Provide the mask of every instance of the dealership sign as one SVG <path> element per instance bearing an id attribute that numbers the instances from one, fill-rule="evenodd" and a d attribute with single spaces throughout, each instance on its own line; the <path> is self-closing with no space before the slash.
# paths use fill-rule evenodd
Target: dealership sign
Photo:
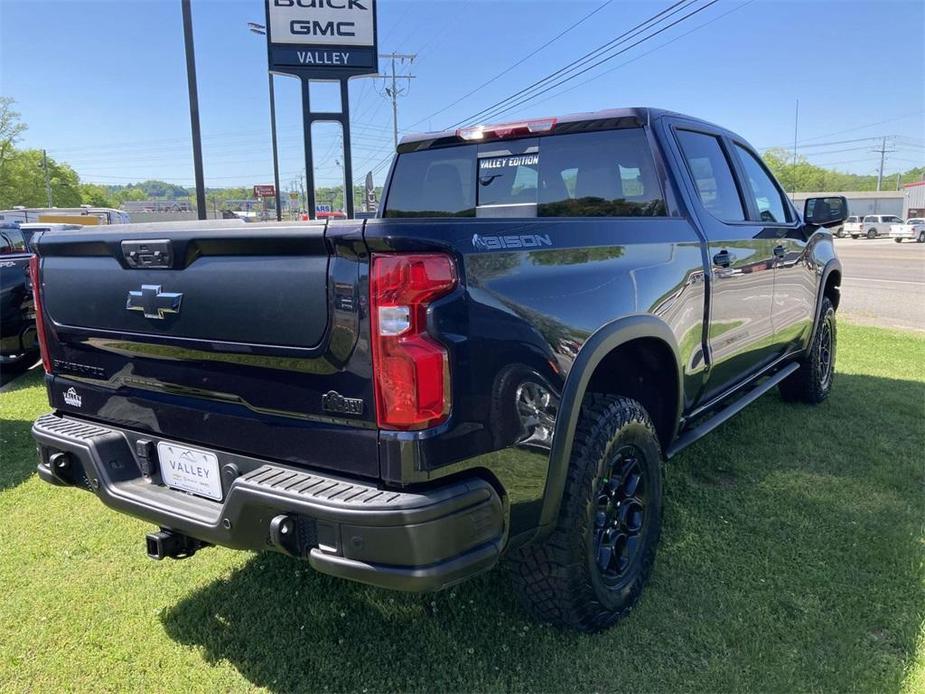
<path id="1" fill-rule="evenodd" d="M 275 197 L 276 193 L 275 186 L 271 184 L 258 184 L 253 186 L 253 189 L 255 197 L 262 198 Z"/>
<path id="2" fill-rule="evenodd" d="M 378 69 L 375 0 L 267 0 L 267 27 L 269 67 L 272 72 L 296 74 L 312 78 L 326 78 L 376 73 Z"/>

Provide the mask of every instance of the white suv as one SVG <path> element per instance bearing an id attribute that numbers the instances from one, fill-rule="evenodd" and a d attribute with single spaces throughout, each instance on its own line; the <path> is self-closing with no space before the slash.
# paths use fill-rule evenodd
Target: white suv
<path id="1" fill-rule="evenodd" d="M 912 218 L 903 223 L 893 224 L 890 229 L 890 235 L 898 244 L 904 239 L 916 240 L 919 243 L 925 243 L 925 218 Z"/>
<path id="2" fill-rule="evenodd" d="M 868 215 L 863 218 L 860 230 L 851 232 L 852 239 L 861 236 L 865 236 L 869 239 L 873 239 L 881 236 L 885 236 L 889 234 L 891 225 L 896 224 L 902 224 L 903 220 L 898 217 L 891 215 Z"/>

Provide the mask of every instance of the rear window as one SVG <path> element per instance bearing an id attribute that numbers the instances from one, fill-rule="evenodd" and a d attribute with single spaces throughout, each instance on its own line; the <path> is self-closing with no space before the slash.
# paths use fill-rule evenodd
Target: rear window
<path id="1" fill-rule="evenodd" d="M 2 229 L 0 232 L 0 255 L 12 254 L 16 254 L 25 252 L 25 243 L 21 232 L 17 229 Z"/>
<path id="2" fill-rule="evenodd" d="M 400 154 L 397 162 L 384 212 L 385 217 L 450 217 L 454 216 L 505 217 L 597 217 L 662 216 L 667 213 L 646 136 L 641 127 L 495 142 Z"/>

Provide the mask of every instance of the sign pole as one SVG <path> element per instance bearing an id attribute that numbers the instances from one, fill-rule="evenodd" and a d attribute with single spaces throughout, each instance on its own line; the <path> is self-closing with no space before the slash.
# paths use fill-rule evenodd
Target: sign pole
<path id="1" fill-rule="evenodd" d="M 341 96 L 342 124 L 344 153 L 344 198 L 346 215 L 350 219 L 354 218 L 353 180 L 351 147 L 349 107 L 349 78 L 341 78 L 340 87 Z"/>
<path id="2" fill-rule="evenodd" d="M 275 103 L 274 74 L 271 71 L 268 75 L 270 106 L 271 128 L 271 135 L 273 154 L 276 217 L 277 221 L 282 221 L 281 198 L 279 175 L 279 167 L 276 124 Z"/>
<path id="3" fill-rule="evenodd" d="M 303 77 L 301 81 L 302 95 L 304 146 L 306 166 L 305 170 L 306 182 L 306 205 L 309 219 L 317 218 L 315 208 L 316 204 L 311 129 L 313 121 L 311 112 L 310 97 L 310 81 L 309 77 Z"/>
<path id="4" fill-rule="evenodd" d="M 190 4 L 190 0 L 181 0 L 184 34 L 190 111 L 191 131 L 192 138 L 198 219 L 203 220 L 207 219 L 202 156 L 197 86 Z"/>
<path id="5" fill-rule="evenodd" d="M 349 108 L 349 77 L 378 73 L 378 57 L 376 0 L 354 0 L 338 3 L 309 2 L 297 3 L 290 0 L 266 0 L 266 24 L 268 68 L 271 73 L 293 75 L 301 80 L 307 206 L 309 215 L 314 219 L 316 212 L 314 166 L 311 139 L 311 125 L 317 121 L 339 122 L 342 126 L 343 144 L 344 209 L 348 217 L 353 218 L 355 214 Z M 310 99 L 310 83 L 312 79 L 340 82 L 341 107 L 339 112 L 312 113 Z"/>

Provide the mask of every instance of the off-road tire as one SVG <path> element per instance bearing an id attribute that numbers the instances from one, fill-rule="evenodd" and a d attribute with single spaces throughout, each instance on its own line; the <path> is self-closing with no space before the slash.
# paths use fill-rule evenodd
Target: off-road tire
<path id="1" fill-rule="evenodd" d="M 835 366 L 837 335 L 834 305 L 828 297 L 823 297 L 818 328 L 810 348 L 800 361 L 800 368 L 779 384 L 779 390 L 784 400 L 792 402 L 803 402 L 811 404 L 819 404 L 827 398 L 831 390 L 835 374 Z"/>
<path id="2" fill-rule="evenodd" d="M 662 513 L 663 459 L 655 429 L 647 412 L 638 401 L 623 397 L 589 393 L 584 400 L 571 454 L 565 487 L 555 529 L 544 539 L 513 551 L 506 561 L 516 594 L 525 608 L 541 621 L 586 632 L 595 632 L 608 628 L 630 611 L 637 601 L 652 569 L 661 529 Z M 640 453 L 630 464 L 639 471 L 635 496 L 645 496 L 638 541 L 623 573 L 614 578 L 598 567 L 601 560 L 602 518 L 606 513 L 601 506 L 603 495 L 614 492 L 614 467 L 631 458 L 624 457 L 627 450 Z M 628 472 L 615 486 L 624 491 L 630 476 Z M 619 509 L 619 504 L 611 498 L 609 509 Z"/>

